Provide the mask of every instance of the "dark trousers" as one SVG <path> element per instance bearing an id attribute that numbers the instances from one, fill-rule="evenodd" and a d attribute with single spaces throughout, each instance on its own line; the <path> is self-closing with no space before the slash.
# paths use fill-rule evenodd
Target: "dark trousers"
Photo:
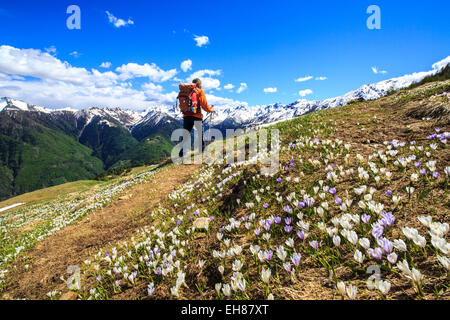
<path id="1" fill-rule="evenodd" d="M 202 151 L 204 150 L 205 146 L 203 138 L 202 127 L 203 123 L 202 119 L 192 116 L 187 116 L 183 118 L 183 129 L 187 130 L 189 133 L 189 135 L 192 131 L 196 122 L 201 122 L 201 126 L 197 129 L 199 130 L 198 134 L 201 135 L 201 139 Z M 183 149 L 181 149 L 179 155 L 181 157 L 183 157 Z M 188 142 L 191 143 L 191 141 Z"/>

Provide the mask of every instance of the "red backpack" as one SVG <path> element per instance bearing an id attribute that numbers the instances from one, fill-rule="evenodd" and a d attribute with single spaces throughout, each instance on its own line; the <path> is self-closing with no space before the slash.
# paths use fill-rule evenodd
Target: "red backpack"
<path id="1" fill-rule="evenodd" d="M 179 106 L 180 110 L 184 113 L 189 112 L 197 113 L 197 111 L 200 111 L 198 107 L 198 103 L 197 88 L 196 84 L 192 83 L 182 83 L 178 86 L 180 91 L 177 97 L 177 100 L 179 100 Z"/>

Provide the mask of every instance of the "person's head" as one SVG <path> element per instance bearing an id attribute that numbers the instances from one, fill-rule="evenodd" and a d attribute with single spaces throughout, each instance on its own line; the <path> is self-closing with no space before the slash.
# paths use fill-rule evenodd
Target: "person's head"
<path id="1" fill-rule="evenodd" d="M 198 78 L 197 78 L 193 80 L 193 83 L 196 84 L 197 87 L 201 89 L 202 87 L 202 83 L 200 79 Z"/>

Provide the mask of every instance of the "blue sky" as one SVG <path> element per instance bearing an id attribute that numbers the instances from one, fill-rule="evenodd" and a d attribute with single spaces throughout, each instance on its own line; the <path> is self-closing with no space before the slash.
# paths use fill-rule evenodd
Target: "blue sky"
<path id="1" fill-rule="evenodd" d="M 289 103 L 301 98 L 318 100 L 341 95 L 362 85 L 418 71 L 429 71 L 432 64 L 450 55 L 450 35 L 449 1 L 355 1 L 189 1 L 78 1 L 10 1 L 0 0 L 0 58 L 0 96 L 13 96 L 32 103 L 55 107 L 85 107 L 90 104 L 139 108 L 153 104 L 170 104 L 177 90 L 175 85 L 196 75 L 204 77 L 211 103 L 221 104 L 243 102 L 254 105 L 278 102 Z M 77 4 L 81 10 L 81 30 L 69 30 L 66 26 L 67 6 Z M 374 4 L 381 8 L 381 30 L 369 30 L 366 25 L 368 7 Z M 206 36 L 210 42 L 201 46 L 193 39 L 197 36 Z M 180 64 L 188 59 L 192 61 L 191 69 L 184 73 Z M 110 68 L 99 67 L 103 62 L 111 62 Z M 299 82 L 294 80 L 309 76 L 310 80 Z M 113 17 L 123 20 L 122 26 L 116 22 Z M 372 67 L 384 72 L 374 73 Z M 324 76 L 326 80 L 315 80 Z"/>

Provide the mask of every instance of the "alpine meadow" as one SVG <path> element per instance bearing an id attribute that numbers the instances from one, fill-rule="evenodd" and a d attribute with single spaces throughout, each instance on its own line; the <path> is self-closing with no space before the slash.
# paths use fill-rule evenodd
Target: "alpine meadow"
<path id="1" fill-rule="evenodd" d="M 141 300 L 144 306 L 165 309 L 168 317 L 217 317 L 240 314 L 251 318 L 278 317 L 276 300 L 288 300 L 295 311 L 300 300 L 450 300 L 450 190 L 450 55 L 448 2 L 348 2 L 279 2 L 200 1 L 194 11 L 187 2 L 75 1 L 73 5 L 48 1 L 0 1 L 0 16 L 7 26 L 0 33 L 0 289 L 0 300 Z M 157 305 L 155 301 L 170 300 L 171 305 Z"/>

